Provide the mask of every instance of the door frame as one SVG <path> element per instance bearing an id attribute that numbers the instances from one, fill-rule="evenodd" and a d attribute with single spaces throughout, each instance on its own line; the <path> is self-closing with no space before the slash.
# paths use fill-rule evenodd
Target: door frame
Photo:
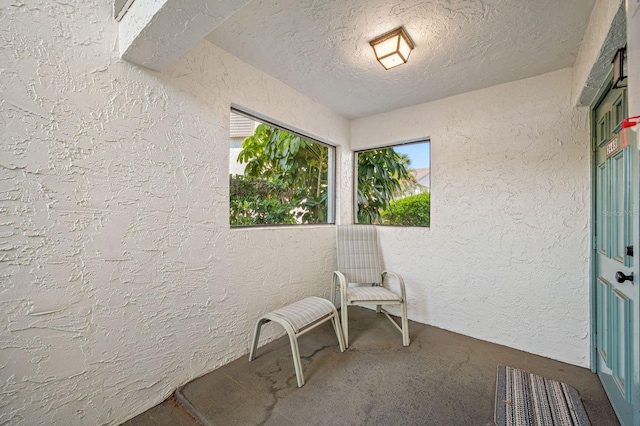
<path id="1" fill-rule="evenodd" d="M 589 114 L 590 128 L 589 136 L 590 142 L 590 161 L 591 183 L 591 214 L 590 221 L 591 229 L 590 236 L 591 240 L 590 255 L 590 293 L 589 297 L 590 303 L 590 368 L 593 373 L 597 373 L 597 302 L 596 298 L 597 286 L 596 256 L 597 254 L 597 238 L 596 234 L 597 230 L 596 223 L 597 216 L 596 205 L 597 176 L 596 153 L 598 147 L 595 114 L 598 107 L 608 93 L 612 86 L 612 70 L 606 78 L 605 83 L 600 89 L 594 101 L 590 106 Z"/>
<path id="2" fill-rule="evenodd" d="M 597 229 L 596 223 L 597 213 L 596 199 L 597 183 L 597 174 L 596 153 L 598 146 L 595 115 L 596 109 L 607 95 L 612 86 L 612 70 L 607 77 L 590 107 L 589 114 L 590 146 L 591 190 L 591 222 L 590 279 L 590 330 L 591 334 L 590 343 L 590 368 L 593 373 L 597 373 L 598 360 L 597 345 L 597 302 L 596 297 L 598 276 L 596 269 L 597 241 L 596 233 Z M 636 279 L 634 283 L 635 301 L 632 306 L 632 313 L 633 323 L 631 332 L 634 336 L 632 341 L 636 344 L 629 349 L 633 351 L 632 358 L 632 364 L 633 372 L 631 378 L 631 386 L 633 410 L 633 422 L 640 422 L 640 305 L 640 256 L 636 255 L 632 270 Z M 634 242 L 640 241 L 638 235 L 640 231 L 640 217 L 635 217 Z M 632 177 L 638 183 L 634 190 L 635 194 L 640 191 L 640 166 Z M 636 138 L 636 150 L 640 151 L 640 136 L 630 136 Z M 640 243 L 635 248 L 636 252 L 640 252 Z M 640 154 L 635 158 L 640 158 Z"/>

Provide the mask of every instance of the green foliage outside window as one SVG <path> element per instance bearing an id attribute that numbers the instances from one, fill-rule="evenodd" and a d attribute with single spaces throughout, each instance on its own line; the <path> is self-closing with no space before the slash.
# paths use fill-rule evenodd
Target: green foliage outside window
<path id="1" fill-rule="evenodd" d="M 408 169 L 409 161 L 407 157 L 396 152 L 391 148 L 385 148 L 357 152 L 358 169 L 357 184 L 357 223 L 379 223 L 382 211 L 390 209 L 390 203 L 402 190 L 404 181 L 410 181 L 412 177 Z"/>
<path id="2" fill-rule="evenodd" d="M 245 164 L 244 175 L 230 175 L 230 225 L 235 226 L 287 224 L 304 224 L 327 223 L 329 219 L 329 168 L 329 147 L 267 124 L 259 124 L 252 135 L 243 140 L 242 149 L 238 155 L 238 161 Z M 411 170 L 409 157 L 390 148 L 384 148 L 357 152 L 358 175 L 357 180 L 357 222 L 406 226 L 429 226 L 430 199 L 428 194 L 411 195 L 421 188 L 415 180 Z"/>
<path id="3" fill-rule="evenodd" d="M 254 134 L 244 139 L 238 161 L 246 164 L 244 175 L 230 176 L 230 225 L 303 224 L 328 223 L 328 194 L 329 148 L 325 146 L 286 131 L 261 123 L 255 130 Z"/>
<path id="4" fill-rule="evenodd" d="M 357 152 L 357 222 L 384 225 L 430 227 L 429 161 L 429 142 L 425 141 L 407 145 Z M 418 169 L 411 168 L 413 159 L 419 164 Z"/>
<path id="5" fill-rule="evenodd" d="M 424 192 L 422 193 L 391 201 L 389 209 L 381 212 L 382 224 L 401 226 L 413 226 L 430 227 L 430 192 Z"/>
<path id="6" fill-rule="evenodd" d="M 296 224 L 295 218 L 292 212 L 296 206 L 293 202 L 290 189 L 277 183 L 258 178 L 248 178 L 242 175 L 230 175 L 230 224 L 238 226 L 278 224 Z"/>

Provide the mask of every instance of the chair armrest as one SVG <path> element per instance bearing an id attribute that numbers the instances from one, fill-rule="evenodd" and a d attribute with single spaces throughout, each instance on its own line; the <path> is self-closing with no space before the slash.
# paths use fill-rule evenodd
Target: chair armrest
<path id="1" fill-rule="evenodd" d="M 404 281 L 401 275 L 398 274 L 394 272 L 386 270 L 382 272 L 382 283 L 384 286 L 385 277 L 388 275 L 392 276 L 396 279 L 398 283 L 400 288 L 401 296 L 404 302 L 406 302 L 406 293 Z"/>
<path id="2" fill-rule="evenodd" d="M 346 304 L 347 296 L 347 290 L 348 286 L 344 274 L 339 271 L 334 271 L 332 279 L 332 294 L 334 294 L 337 286 L 340 290 L 341 298 L 341 304 Z"/>
<path id="3" fill-rule="evenodd" d="M 346 279 L 345 275 L 339 271 L 334 271 L 333 274 L 333 283 L 335 286 L 336 282 L 336 278 L 338 281 L 337 283 L 341 290 L 346 289 L 347 286 Z"/>

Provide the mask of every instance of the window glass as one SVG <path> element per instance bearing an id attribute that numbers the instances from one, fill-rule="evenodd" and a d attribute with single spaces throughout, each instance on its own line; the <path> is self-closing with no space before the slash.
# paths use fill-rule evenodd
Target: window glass
<path id="1" fill-rule="evenodd" d="M 418 142 L 356 152 L 357 199 L 356 222 L 381 225 L 430 227 L 430 141 Z"/>
<path id="2" fill-rule="evenodd" d="M 232 110 L 230 128 L 230 226 L 314 224 L 333 223 L 334 189 L 334 148 L 292 131 L 257 119 L 239 111 Z"/>

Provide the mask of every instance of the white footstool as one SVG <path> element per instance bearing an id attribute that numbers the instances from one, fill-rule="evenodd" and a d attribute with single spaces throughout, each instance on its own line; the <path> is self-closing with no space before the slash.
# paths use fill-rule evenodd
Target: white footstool
<path id="1" fill-rule="evenodd" d="M 337 310 L 333 304 L 325 299 L 317 297 L 309 297 L 266 314 L 257 321 L 253 341 L 250 352 L 249 361 L 254 359 L 258 344 L 261 327 L 264 323 L 271 321 L 281 324 L 287 332 L 290 340 L 293 358 L 297 379 L 298 387 L 303 386 L 305 382 L 302 370 L 299 351 L 297 341 L 297 337 L 307 332 L 325 322 L 331 320 L 338 340 L 341 352 L 344 352 L 345 348 L 342 331 L 338 318 Z"/>

